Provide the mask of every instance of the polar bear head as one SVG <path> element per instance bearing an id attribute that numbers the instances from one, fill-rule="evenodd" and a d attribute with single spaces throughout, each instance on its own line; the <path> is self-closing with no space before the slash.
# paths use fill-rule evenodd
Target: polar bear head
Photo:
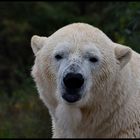
<path id="1" fill-rule="evenodd" d="M 131 57 L 131 50 L 130 48 L 113 42 L 99 29 L 87 24 L 81 23 L 75 23 L 66 26 L 60 29 L 50 36 L 48 37 L 42 37 L 34 35 L 31 40 L 31 44 L 33 51 L 35 55 L 35 63 L 33 67 L 32 74 L 35 80 L 39 92 L 43 101 L 47 104 L 63 103 L 65 104 L 82 106 L 88 104 L 95 102 L 100 102 L 98 101 L 112 93 L 112 88 L 119 74 L 124 68 L 129 61 Z"/>

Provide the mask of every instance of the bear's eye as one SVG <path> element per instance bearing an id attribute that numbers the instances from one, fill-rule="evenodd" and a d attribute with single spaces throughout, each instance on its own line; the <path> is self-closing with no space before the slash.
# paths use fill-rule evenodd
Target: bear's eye
<path id="1" fill-rule="evenodd" d="M 89 57 L 89 61 L 93 63 L 99 62 L 97 61 L 99 60 L 95 57 L 91 57 L 90 59 Z"/>
<path id="2" fill-rule="evenodd" d="M 58 54 L 56 55 L 55 56 L 56 61 L 57 60 L 60 60 L 64 57 L 62 55 Z"/>

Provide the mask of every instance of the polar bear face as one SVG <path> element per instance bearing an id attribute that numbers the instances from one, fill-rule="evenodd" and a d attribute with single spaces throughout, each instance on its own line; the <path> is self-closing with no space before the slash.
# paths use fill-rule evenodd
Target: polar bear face
<path id="1" fill-rule="evenodd" d="M 88 43 L 82 44 L 79 45 L 82 47 L 78 48 L 76 46 L 76 44 L 73 44 L 69 42 L 64 42 L 57 45 L 53 53 L 52 60 L 52 62 L 55 67 L 55 68 L 57 75 L 56 75 L 58 90 L 58 95 L 62 96 L 62 99 L 67 102 L 69 103 L 73 103 L 85 98 L 86 94 L 90 92 L 91 86 L 95 86 L 92 84 L 92 79 L 91 75 L 94 76 L 95 76 L 96 73 L 91 73 L 94 71 L 98 71 L 99 67 L 101 62 L 102 56 L 100 52 L 96 46 L 92 43 L 86 44 Z"/>
<path id="2" fill-rule="evenodd" d="M 32 74 L 35 80 L 40 94 L 45 94 L 46 98 L 45 103 L 48 99 L 52 104 L 54 102 L 67 104 L 72 105 L 83 106 L 87 104 L 92 104 L 92 102 L 99 102 L 103 98 L 111 93 L 112 87 L 116 80 L 119 73 L 129 61 L 131 57 L 131 49 L 127 47 L 114 43 L 102 32 L 98 29 L 91 26 L 87 24 L 78 23 L 76 24 L 72 24 L 60 29 L 51 36 L 47 38 L 45 37 L 33 36 L 31 41 L 31 45 L 36 57 L 35 64 L 34 63 Z"/>

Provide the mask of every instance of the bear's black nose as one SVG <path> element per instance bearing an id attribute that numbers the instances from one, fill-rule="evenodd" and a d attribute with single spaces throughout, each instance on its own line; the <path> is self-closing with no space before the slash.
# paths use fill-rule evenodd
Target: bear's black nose
<path id="1" fill-rule="evenodd" d="M 71 89 L 77 89 L 81 88 L 84 82 L 84 78 L 83 78 L 82 74 L 78 73 L 68 73 L 64 78 L 63 80 L 64 84 L 66 87 L 66 88 Z"/>

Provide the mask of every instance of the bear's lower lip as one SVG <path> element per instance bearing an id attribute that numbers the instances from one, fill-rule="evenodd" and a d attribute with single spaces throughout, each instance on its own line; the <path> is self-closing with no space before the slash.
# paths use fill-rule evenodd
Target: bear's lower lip
<path id="1" fill-rule="evenodd" d="M 73 103 L 79 100 L 80 100 L 81 96 L 78 94 L 77 93 L 75 94 L 64 93 L 62 96 L 63 99 L 70 103 Z"/>

